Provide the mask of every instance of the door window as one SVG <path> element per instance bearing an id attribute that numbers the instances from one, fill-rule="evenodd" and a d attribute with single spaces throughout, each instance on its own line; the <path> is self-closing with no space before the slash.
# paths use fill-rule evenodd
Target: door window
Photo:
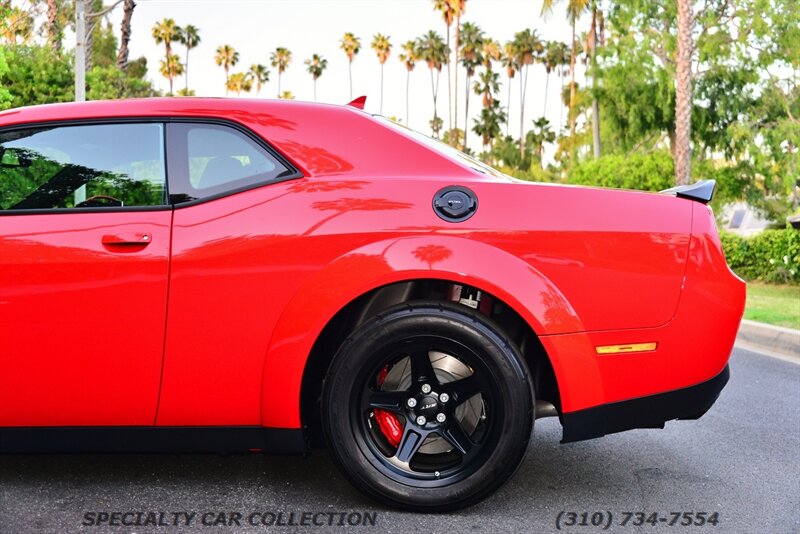
<path id="1" fill-rule="evenodd" d="M 157 206 L 166 204 L 166 186 L 163 129 L 163 123 L 143 123 L 139 124 L 104 124 L 30 128 L 0 132 L 0 208 L 7 210 L 30 210 L 34 209 Z"/>

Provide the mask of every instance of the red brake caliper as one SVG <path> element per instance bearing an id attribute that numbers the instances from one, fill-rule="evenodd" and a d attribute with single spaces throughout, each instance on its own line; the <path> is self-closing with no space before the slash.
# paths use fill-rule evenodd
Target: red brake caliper
<path id="1" fill-rule="evenodd" d="M 373 412 L 376 420 L 381 431 L 391 445 L 395 447 L 399 446 L 403 431 L 403 426 L 400 420 L 394 413 L 380 409 L 375 409 Z M 377 382 L 379 387 L 383 384 L 388 373 L 388 366 L 382 369 L 377 378 Z"/>

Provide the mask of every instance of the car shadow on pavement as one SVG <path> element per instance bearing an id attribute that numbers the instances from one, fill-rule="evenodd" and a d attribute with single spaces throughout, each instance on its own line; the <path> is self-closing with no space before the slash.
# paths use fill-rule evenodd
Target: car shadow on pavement
<path id="1" fill-rule="evenodd" d="M 272 509 L 367 509 L 388 512 L 392 510 L 365 497 L 346 481 L 323 449 L 307 457 L 283 457 L 254 454 L 234 455 L 124 454 L 61 455 L 0 455 L 0 479 L 8 499 L 32 498 L 45 502 L 50 499 L 59 500 L 61 495 L 75 495 L 79 504 L 102 502 L 109 509 L 131 509 L 140 505 L 147 509 L 163 507 L 194 509 L 208 507 L 268 507 Z M 484 511 L 518 513 L 535 502 L 559 503 L 574 500 L 577 493 L 594 494 L 630 484 L 638 475 L 631 472 L 631 450 L 621 455 L 603 441 L 584 442 L 563 446 L 559 445 L 560 427 L 556 420 L 538 421 L 534 440 L 520 469 L 509 483 L 486 501 L 459 513 L 463 515 L 481 515 Z"/>

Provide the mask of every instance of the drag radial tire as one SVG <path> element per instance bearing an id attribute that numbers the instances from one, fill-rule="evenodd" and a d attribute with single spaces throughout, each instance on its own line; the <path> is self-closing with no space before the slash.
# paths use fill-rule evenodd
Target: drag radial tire
<path id="1" fill-rule="evenodd" d="M 321 408 L 323 425 L 330 454 L 345 476 L 364 493 L 389 505 L 415 511 L 441 512 L 462 508 L 479 501 L 500 487 L 517 469 L 525 453 L 534 422 L 532 381 L 518 350 L 490 319 L 462 305 L 421 302 L 399 305 L 376 316 L 357 327 L 336 352 L 325 379 Z"/>

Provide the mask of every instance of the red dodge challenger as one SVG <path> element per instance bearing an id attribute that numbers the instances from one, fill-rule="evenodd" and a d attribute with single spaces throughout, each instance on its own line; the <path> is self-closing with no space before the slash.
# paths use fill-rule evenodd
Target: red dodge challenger
<path id="1" fill-rule="evenodd" d="M 363 100 L 342 106 L 279 101 L 186 98 L 63 104 L 8 110 L 0 118 L 0 452 L 155 451 L 303 453 L 323 445 L 350 481 L 369 495 L 391 505 L 425 512 L 464 507 L 490 494 L 514 473 L 526 452 L 535 418 L 557 416 L 567 443 L 636 428 L 659 428 L 672 419 L 696 419 L 710 408 L 728 379 L 728 360 L 744 307 L 745 285 L 727 267 L 710 207 L 713 181 L 681 187 L 660 194 L 520 182 L 442 144 L 362 110 Z"/>

